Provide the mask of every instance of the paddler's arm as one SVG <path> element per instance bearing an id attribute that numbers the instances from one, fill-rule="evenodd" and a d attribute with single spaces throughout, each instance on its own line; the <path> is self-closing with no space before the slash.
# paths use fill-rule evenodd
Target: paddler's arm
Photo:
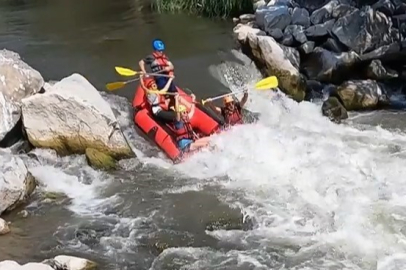
<path id="1" fill-rule="evenodd" d="M 145 93 L 146 94 L 147 94 L 149 89 L 148 89 L 145 87 L 143 77 L 144 77 L 141 73 L 140 78 L 140 82 L 141 86 Z"/>
<path id="2" fill-rule="evenodd" d="M 167 72 L 172 71 L 174 70 L 174 66 L 171 61 L 168 61 L 168 65 L 169 66 L 165 67 L 165 71 L 169 71 Z"/>
<path id="3" fill-rule="evenodd" d="M 244 93 L 244 95 L 241 100 L 240 103 L 241 108 L 244 107 L 244 106 L 246 103 L 248 99 L 248 94 L 247 89 Z"/>
<path id="4" fill-rule="evenodd" d="M 146 56 L 143 60 L 142 58 L 139 62 L 139 66 L 143 74 L 146 74 L 145 65 L 146 64 L 150 65 L 154 60 L 154 57 L 151 55 Z"/>
<path id="5" fill-rule="evenodd" d="M 144 75 L 146 73 L 145 66 L 145 62 L 143 59 L 139 61 L 139 65 L 140 69 Z"/>
<path id="6" fill-rule="evenodd" d="M 221 108 L 220 108 L 216 106 L 212 103 L 211 99 L 207 99 L 205 103 L 206 104 L 213 110 L 219 114 L 221 113 Z"/>
<path id="7" fill-rule="evenodd" d="M 178 123 L 181 120 L 180 113 L 178 109 L 179 101 L 179 96 L 178 93 L 175 97 L 175 105 L 176 119 Z"/>
<path id="8" fill-rule="evenodd" d="M 190 111 L 188 115 L 188 116 L 190 120 L 193 116 L 195 111 L 195 102 L 196 98 L 194 94 L 192 94 L 191 97 L 192 98 L 191 107 Z"/>
<path id="9" fill-rule="evenodd" d="M 170 77 L 168 81 L 163 89 L 159 90 L 158 94 L 163 95 L 161 94 L 166 94 L 170 86 L 170 85 L 172 82 L 174 78 L 175 77 Z"/>

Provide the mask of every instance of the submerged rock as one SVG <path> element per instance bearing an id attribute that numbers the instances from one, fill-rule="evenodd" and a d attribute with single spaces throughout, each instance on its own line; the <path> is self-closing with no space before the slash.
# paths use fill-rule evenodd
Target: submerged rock
<path id="1" fill-rule="evenodd" d="M 21 117 L 21 100 L 39 92 L 42 88 L 44 84 L 44 80 L 40 73 L 24 62 L 17 53 L 4 49 L 0 51 L 0 110 L 1 114 L 0 121 L 0 147 L 9 147 L 15 142 L 19 140 L 22 135 L 21 128 L 18 127 L 14 130 Z M 6 136 L 11 133 L 14 133 L 9 136 Z"/>
<path id="2" fill-rule="evenodd" d="M 336 123 L 340 123 L 342 119 L 343 120 L 348 118 L 348 114 L 347 111 L 341 103 L 337 97 L 330 97 L 325 101 L 323 102 L 322 107 L 322 114 L 327 117 L 332 121 Z"/>
<path id="3" fill-rule="evenodd" d="M 0 218 L 0 235 L 8 234 L 10 231 L 10 229 L 6 221 Z"/>
<path id="4" fill-rule="evenodd" d="M 56 256 L 53 260 L 57 262 L 58 264 L 63 266 L 65 269 L 70 270 L 92 270 L 97 268 L 97 264 L 95 262 L 85 259 L 73 256 L 59 255 L 60 256 Z"/>
<path id="5" fill-rule="evenodd" d="M 304 78 L 298 71 L 297 67 L 299 59 L 294 54 L 290 53 L 294 48 L 284 49 L 273 38 L 268 36 L 258 35 L 258 31 L 244 25 L 238 25 L 234 28 L 234 32 L 240 40 L 238 41 L 250 51 L 252 56 L 258 64 L 264 67 L 268 75 L 273 75 L 278 77 L 280 89 L 297 101 L 302 101 L 305 95 L 306 85 Z"/>
<path id="6" fill-rule="evenodd" d="M 91 148 L 87 148 L 85 153 L 88 163 L 92 166 L 98 169 L 111 170 L 116 168 L 116 163 L 114 159 L 110 156 L 103 153 L 95 149 Z"/>
<path id="7" fill-rule="evenodd" d="M 116 118 L 109 104 L 104 100 L 100 94 L 84 77 L 78 74 L 73 74 L 57 83 L 48 91 L 41 95 L 36 95 L 22 100 L 23 123 L 28 139 L 35 147 L 48 148 L 56 150 L 60 155 L 75 154 L 84 154 L 87 148 L 92 148 L 118 159 L 131 157 L 135 156 L 121 131 Z"/>
<path id="8" fill-rule="evenodd" d="M 29 172 L 22 159 L 16 156 L 4 153 L 0 153 L 0 214 L 6 211 L 12 210 L 20 204 L 24 202 L 34 190 L 36 186 L 36 183 L 33 177 Z"/>

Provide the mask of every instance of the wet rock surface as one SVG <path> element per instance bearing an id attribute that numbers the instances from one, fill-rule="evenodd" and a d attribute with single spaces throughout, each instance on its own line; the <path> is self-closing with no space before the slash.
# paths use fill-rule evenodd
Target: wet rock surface
<path id="1" fill-rule="evenodd" d="M 393 93 L 392 89 L 398 89 L 404 83 L 406 71 L 406 4 L 397 0 L 362 1 L 342 0 L 326 0 L 312 1 L 293 0 L 289 1 L 271 1 L 255 10 L 255 21 L 253 25 L 236 25 L 234 32 L 244 51 L 257 65 L 265 76 L 277 76 L 280 82 L 279 88 L 297 101 L 308 100 L 311 95 L 305 87 L 307 80 L 317 81 L 325 85 L 333 84 L 338 90 L 332 92 L 334 98 L 325 98 L 326 103 L 322 109 L 322 113 L 330 118 L 332 106 L 337 109 L 336 113 L 340 119 L 346 118 L 346 112 L 353 110 L 371 110 L 391 107 L 390 97 Z M 392 86 L 379 88 L 379 84 Z"/>

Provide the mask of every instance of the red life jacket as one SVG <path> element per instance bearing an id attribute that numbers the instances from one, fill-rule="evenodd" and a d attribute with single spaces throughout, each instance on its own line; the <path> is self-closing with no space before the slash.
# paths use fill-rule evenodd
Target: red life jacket
<path id="1" fill-rule="evenodd" d="M 181 120 L 183 124 L 182 128 L 178 129 L 174 128 L 176 135 L 176 141 L 179 141 L 183 139 L 188 139 L 195 140 L 198 138 L 193 130 L 193 128 L 190 122 L 190 121 Z"/>
<path id="2" fill-rule="evenodd" d="M 240 112 L 241 108 L 239 104 L 237 102 L 232 113 L 230 114 L 228 110 L 225 108 L 222 109 L 222 116 L 224 117 L 225 123 L 226 125 L 230 125 L 232 126 L 238 124 L 243 124 L 243 121 L 242 116 Z"/>
<path id="3" fill-rule="evenodd" d="M 153 52 L 152 55 L 154 57 L 156 61 L 155 65 L 151 66 L 152 71 L 155 72 L 159 72 L 163 70 L 164 68 L 169 66 L 169 60 L 165 54 L 160 54 L 156 52 Z M 174 73 L 175 72 L 172 71 L 168 72 L 168 75 L 173 75 Z"/>

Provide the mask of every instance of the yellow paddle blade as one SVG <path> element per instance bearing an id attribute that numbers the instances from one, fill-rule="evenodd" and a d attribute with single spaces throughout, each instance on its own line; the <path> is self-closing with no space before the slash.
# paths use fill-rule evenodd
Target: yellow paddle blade
<path id="1" fill-rule="evenodd" d="M 125 87 L 126 82 L 112 82 L 114 83 L 110 83 L 106 84 L 106 88 L 111 91 L 114 90 L 122 88 L 124 85 Z"/>
<path id="2" fill-rule="evenodd" d="M 138 74 L 139 72 L 126 68 L 120 67 L 115 67 L 116 72 L 123 76 L 134 76 Z"/>
<path id="3" fill-rule="evenodd" d="M 278 82 L 277 77 L 273 76 L 270 76 L 256 83 L 255 88 L 259 90 L 266 90 L 279 87 L 278 86 Z"/>

